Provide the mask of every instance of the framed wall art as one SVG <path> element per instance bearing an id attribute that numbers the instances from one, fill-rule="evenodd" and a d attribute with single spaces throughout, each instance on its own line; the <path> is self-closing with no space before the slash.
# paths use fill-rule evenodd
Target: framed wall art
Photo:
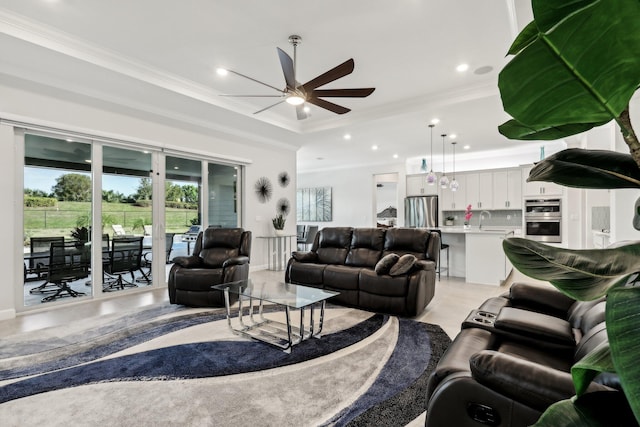
<path id="1" fill-rule="evenodd" d="M 332 221 L 332 187 L 318 187 L 316 188 L 301 188 L 297 190 L 297 221 L 302 221 L 325 222 Z"/>

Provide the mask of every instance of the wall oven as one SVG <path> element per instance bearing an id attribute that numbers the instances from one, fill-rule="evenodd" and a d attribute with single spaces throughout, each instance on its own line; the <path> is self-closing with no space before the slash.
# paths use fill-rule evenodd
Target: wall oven
<path id="1" fill-rule="evenodd" d="M 525 211 L 524 215 L 525 225 L 525 237 L 529 239 L 549 243 L 562 243 L 562 212 L 560 199 L 529 199 L 525 201 Z"/>

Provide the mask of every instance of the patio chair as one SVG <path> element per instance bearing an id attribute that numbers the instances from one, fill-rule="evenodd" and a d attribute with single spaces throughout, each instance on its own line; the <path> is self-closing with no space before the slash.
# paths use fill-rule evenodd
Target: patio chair
<path id="1" fill-rule="evenodd" d="M 50 248 L 51 242 L 64 242 L 64 236 L 56 236 L 54 237 L 34 237 L 30 238 L 30 250 L 29 257 L 26 258 L 27 262 L 27 274 L 36 274 L 39 279 L 47 270 L 49 260 Z"/>
<path id="2" fill-rule="evenodd" d="M 85 295 L 85 293 L 77 291 L 71 288 L 70 283 L 89 277 L 90 261 L 90 251 L 85 246 L 85 242 L 63 242 L 55 241 L 50 243 L 50 257 L 47 270 L 47 279 L 48 283 L 56 287 L 56 292 L 43 298 L 41 302 L 46 302 L 54 300 L 58 298 L 68 296 L 74 297 Z"/>
<path id="3" fill-rule="evenodd" d="M 118 224 L 113 224 L 112 227 L 114 234 L 114 238 L 115 236 L 119 236 L 123 237 L 126 236 L 126 233 L 122 225 Z"/>
<path id="4" fill-rule="evenodd" d="M 313 244 L 314 241 L 319 228 L 318 226 L 307 226 L 305 235 L 303 239 L 297 241 L 297 245 L 299 250 L 307 250 L 309 245 Z"/>
<path id="5" fill-rule="evenodd" d="M 143 255 L 142 264 L 142 268 L 146 270 L 146 275 L 137 278 L 136 281 L 138 283 L 151 283 L 152 279 L 152 275 L 151 271 L 152 265 L 152 251 L 146 251 Z M 166 252 L 165 260 L 166 264 L 170 264 L 170 255 L 172 251 L 173 245 L 174 237 L 176 233 L 165 233 L 165 254 Z"/>
<path id="6" fill-rule="evenodd" d="M 58 236 L 54 237 L 32 237 L 30 240 L 30 251 L 29 256 L 25 257 L 24 280 L 26 282 L 29 275 L 35 274 L 36 278 L 29 278 L 29 280 L 36 280 L 45 279 L 48 271 L 48 265 L 50 261 L 50 250 L 52 242 L 64 243 L 64 236 Z M 39 293 L 43 293 L 57 290 L 57 287 L 47 281 L 39 286 L 30 290 L 30 294 Z"/>
<path id="7" fill-rule="evenodd" d="M 135 272 L 139 270 L 146 281 L 150 281 L 147 275 L 142 269 L 142 242 L 143 236 L 137 237 L 119 237 L 112 240 L 107 264 L 103 267 L 105 278 L 103 282 L 103 291 L 108 291 L 120 289 L 127 287 L 137 287 L 135 280 Z M 128 273 L 131 277 L 131 281 L 127 281 L 123 276 Z"/>

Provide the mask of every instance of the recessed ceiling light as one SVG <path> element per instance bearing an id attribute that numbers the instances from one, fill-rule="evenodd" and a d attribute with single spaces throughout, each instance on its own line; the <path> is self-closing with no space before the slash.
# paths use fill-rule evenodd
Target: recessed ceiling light
<path id="1" fill-rule="evenodd" d="M 178 170 L 180 168 L 178 166 L 174 166 L 174 170 Z"/>
<path id="2" fill-rule="evenodd" d="M 454 139 L 458 136 L 455 134 L 451 134 L 448 136 L 452 139 Z"/>
<path id="3" fill-rule="evenodd" d="M 435 124 L 434 125 L 439 123 L 441 121 L 437 118 L 435 118 L 431 120 L 431 124 Z"/>
<path id="4" fill-rule="evenodd" d="M 467 150 L 471 148 L 470 145 L 465 145 L 464 144 L 463 149 Z"/>
<path id="5" fill-rule="evenodd" d="M 216 73 L 220 76 L 227 76 L 229 71 L 223 68 L 217 68 Z"/>
<path id="6" fill-rule="evenodd" d="M 378 146 L 376 145 L 374 145 L 370 148 L 375 151 L 376 150 L 378 150 Z"/>
<path id="7" fill-rule="evenodd" d="M 469 65 L 465 63 L 461 63 L 463 64 L 459 64 L 456 68 L 456 71 L 460 72 L 464 72 L 468 70 L 469 69 Z"/>
<path id="8" fill-rule="evenodd" d="M 350 140 L 351 139 L 351 135 L 347 133 L 348 134 L 344 134 L 343 138 L 346 140 Z"/>
<path id="9" fill-rule="evenodd" d="M 393 158 L 396 159 L 399 157 L 398 154 L 393 154 Z"/>

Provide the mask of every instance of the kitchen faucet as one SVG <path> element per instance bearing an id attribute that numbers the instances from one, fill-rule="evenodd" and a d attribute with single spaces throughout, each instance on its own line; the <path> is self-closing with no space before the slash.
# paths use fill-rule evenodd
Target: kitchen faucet
<path id="1" fill-rule="evenodd" d="M 490 219 L 491 217 L 491 213 L 488 211 L 483 211 L 480 213 L 479 222 L 479 229 L 482 229 L 483 214 L 487 214 Z"/>

